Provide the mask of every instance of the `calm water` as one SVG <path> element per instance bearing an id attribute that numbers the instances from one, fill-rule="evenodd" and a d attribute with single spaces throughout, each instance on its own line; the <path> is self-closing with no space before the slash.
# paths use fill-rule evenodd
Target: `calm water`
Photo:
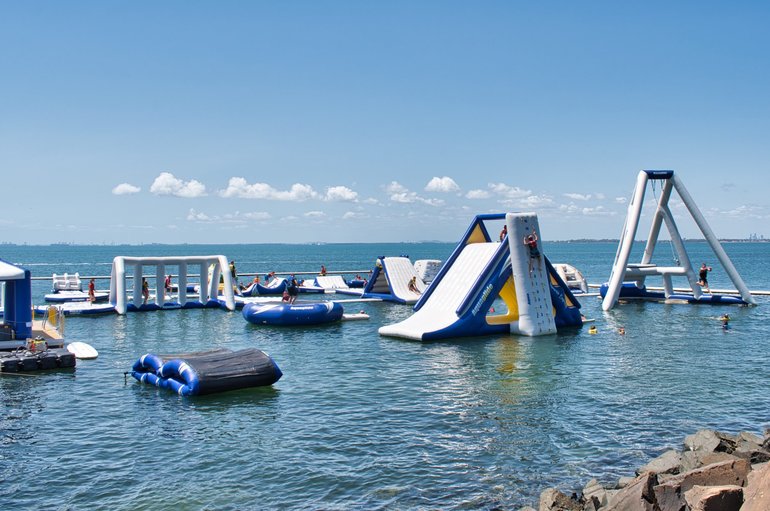
<path id="1" fill-rule="evenodd" d="M 377 327 L 408 317 L 410 307 L 386 303 L 348 303 L 346 312 L 367 311 L 372 319 L 305 329 L 257 327 L 246 323 L 239 312 L 193 310 L 68 319 L 67 340 L 85 340 L 100 351 L 98 360 L 78 362 L 77 370 L 29 377 L 0 376 L 0 508 L 41 509 L 354 509 L 512 509 L 537 502 L 540 491 L 551 485 L 573 491 L 595 475 L 606 483 L 625 475 L 701 427 L 761 432 L 770 422 L 770 356 L 767 349 L 768 299 L 753 308 L 633 304 L 603 314 L 596 298 L 582 299 L 584 314 L 597 320 L 598 336 L 584 329 L 541 338 L 487 337 L 423 343 L 378 337 Z M 223 254 L 237 261 L 239 272 L 300 271 L 370 269 L 379 254 L 446 259 L 453 244 L 373 245 L 288 245 L 96 247 L 0 247 L 0 258 L 26 266 L 37 276 L 76 271 L 83 275 L 108 275 L 112 258 L 118 255 L 188 255 Z M 182 398 L 123 377 L 142 353 L 190 351 L 218 347 L 241 348 L 256 346 L 272 355 L 285 374 L 274 386 L 195 398 Z M 594 284 L 607 280 L 616 246 L 609 243 L 545 243 L 551 261 L 576 264 Z M 726 244 L 726 249 L 751 289 L 770 289 L 770 276 L 765 270 L 770 244 Z M 706 256 L 706 244 L 689 244 L 693 262 L 713 264 L 711 287 L 731 287 L 714 257 Z M 729 311 L 734 329 L 723 333 L 715 317 Z M 36 280 L 33 294 L 39 304 L 51 283 Z M 660 263 L 670 265 L 671 251 L 664 245 L 659 248 Z M 618 325 L 626 326 L 626 336 L 615 334 Z"/>

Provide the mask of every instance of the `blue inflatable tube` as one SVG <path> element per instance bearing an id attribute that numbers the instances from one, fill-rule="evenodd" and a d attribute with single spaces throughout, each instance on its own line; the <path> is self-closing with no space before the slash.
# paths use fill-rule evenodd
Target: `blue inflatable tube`
<path id="1" fill-rule="evenodd" d="M 183 396 L 201 395 L 243 388 L 272 385 L 281 378 L 282 373 L 277 365 L 269 355 L 254 348 L 236 351 L 221 349 L 212 351 L 174 355 L 145 354 L 134 363 L 131 373 L 139 382 L 166 389 Z"/>
<path id="2" fill-rule="evenodd" d="M 322 302 L 320 303 L 303 304 L 269 303 L 264 304 L 256 303 L 245 304 L 242 312 L 245 319 L 252 324 L 280 325 L 281 326 L 321 324 L 341 320 L 343 313 L 343 306 L 336 302 Z"/>

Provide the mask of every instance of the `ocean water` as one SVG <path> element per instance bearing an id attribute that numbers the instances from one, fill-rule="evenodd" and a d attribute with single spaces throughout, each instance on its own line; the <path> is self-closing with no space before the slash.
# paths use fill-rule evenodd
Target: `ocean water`
<path id="1" fill-rule="evenodd" d="M 387 303 L 346 303 L 346 312 L 366 311 L 372 319 L 310 328 L 257 327 L 246 322 L 239 311 L 185 310 L 67 319 L 66 339 L 87 341 L 101 352 L 97 360 L 79 361 L 76 370 L 28 376 L 0 376 L 0 508 L 39 509 L 450 509 L 511 509 L 536 504 L 540 492 L 549 486 L 573 492 L 594 476 L 607 484 L 627 474 L 700 428 L 760 432 L 770 424 L 770 356 L 767 349 L 768 299 L 760 297 L 758 307 L 628 304 L 604 313 L 597 298 L 581 299 L 585 316 L 595 319 L 599 334 L 589 335 L 586 327 L 540 338 L 504 336 L 457 339 L 424 343 L 379 337 L 377 327 L 408 317 L 411 307 Z M 236 261 L 239 272 L 316 272 L 323 263 L 330 270 L 367 271 L 379 255 L 408 255 L 412 259 L 447 259 L 453 243 L 345 245 L 1 246 L 0 258 L 28 267 L 36 278 L 64 272 L 106 276 L 116 255 L 224 255 Z M 217 347 L 264 349 L 274 358 L 285 374 L 274 386 L 186 399 L 137 382 L 124 374 L 143 353 L 193 351 Z M 552 261 L 574 264 L 594 283 L 607 280 L 616 249 L 615 243 L 545 243 L 543 249 Z M 750 288 L 770 290 L 770 276 L 766 270 L 770 244 L 729 243 L 724 247 Z M 714 267 L 709 280 L 713 288 L 732 287 L 704 242 L 687 244 L 694 264 L 706 261 Z M 39 304 L 51 281 L 34 281 L 33 295 Z M 723 332 L 716 318 L 727 311 L 733 319 L 731 331 Z M 666 244 L 659 245 L 658 263 L 670 265 L 671 253 Z"/>

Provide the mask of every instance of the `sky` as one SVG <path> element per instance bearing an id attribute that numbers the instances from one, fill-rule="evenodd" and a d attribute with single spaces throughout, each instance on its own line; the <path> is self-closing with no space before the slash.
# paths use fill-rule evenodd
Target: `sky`
<path id="1" fill-rule="evenodd" d="M 745 238 L 752 234 L 769 237 L 770 199 L 765 181 L 770 175 L 770 2 L 652 1 L 638 2 L 400 1 L 27 1 L 0 1 L 0 243 L 269 243 L 458 241 L 476 214 L 527 210 L 538 213 L 542 240 L 619 238 L 637 173 L 642 169 L 674 169 L 719 238 Z M 676 199 L 671 204 L 683 237 L 701 235 Z"/>

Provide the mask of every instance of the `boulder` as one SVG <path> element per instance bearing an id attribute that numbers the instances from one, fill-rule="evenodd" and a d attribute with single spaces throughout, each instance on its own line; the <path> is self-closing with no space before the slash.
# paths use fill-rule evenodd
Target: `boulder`
<path id="1" fill-rule="evenodd" d="M 591 479 L 586 485 L 583 490 L 583 496 L 588 504 L 595 500 L 598 504 L 598 508 L 607 505 L 608 501 L 608 494 L 606 489 L 599 483 L 597 479 Z"/>
<path id="2" fill-rule="evenodd" d="M 766 464 L 759 468 L 752 473 L 748 484 L 744 490 L 744 504 L 740 511 L 765 511 L 770 510 L 770 464 Z"/>
<path id="3" fill-rule="evenodd" d="M 646 472 L 653 472 L 657 474 L 676 474 L 680 472 L 680 468 L 682 461 L 682 456 L 677 450 L 670 450 L 665 452 L 642 467 L 636 472 L 639 474 Z"/>
<path id="4" fill-rule="evenodd" d="M 743 502 L 743 488 L 734 485 L 718 486 L 702 486 L 696 485 L 684 493 L 685 500 L 691 511 L 739 511 Z"/>
<path id="5" fill-rule="evenodd" d="M 685 448 L 690 451 L 703 451 L 712 452 L 716 450 L 720 443 L 720 440 L 715 431 L 711 430 L 706 430 L 704 429 L 687 436 L 684 441 Z"/>
<path id="6" fill-rule="evenodd" d="M 715 463 L 677 475 L 655 487 L 654 491 L 657 503 L 663 511 L 684 509 L 685 505 L 684 494 L 694 486 L 718 486 L 727 485 L 744 486 L 746 479 L 751 467 L 747 460 L 738 459 Z"/>
<path id="7" fill-rule="evenodd" d="M 740 458 L 737 456 L 723 452 L 691 451 L 686 451 L 682 453 L 681 462 L 680 473 L 688 472 L 695 469 L 718 462 L 735 460 Z"/>
<path id="8" fill-rule="evenodd" d="M 733 454 L 741 458 L 746 459 L 753 464 L 770 461 L 770 452 L 766 449 L 762 447 L 763 439 L 750 433 L 743 432 L 739 436 L 734 449 Z"/>
<path id="9" fill-rule="evenodd" d="M 550 488 L 541 493 L 539 504 L 539 511 L 583 511 L 583 505 L 576 500 L 570 497 L 555 488 Z"/>
<path id="10" fill-rule="evenodd" d="M 607 511 L 660 511 L 655 500 L 655 493 L 653 489 L 657 484 L 657 475 L 651 472 L 647 472 L 640 475 L 618 492 L 610 497 L 609 503 L 605 509 Z"/>

